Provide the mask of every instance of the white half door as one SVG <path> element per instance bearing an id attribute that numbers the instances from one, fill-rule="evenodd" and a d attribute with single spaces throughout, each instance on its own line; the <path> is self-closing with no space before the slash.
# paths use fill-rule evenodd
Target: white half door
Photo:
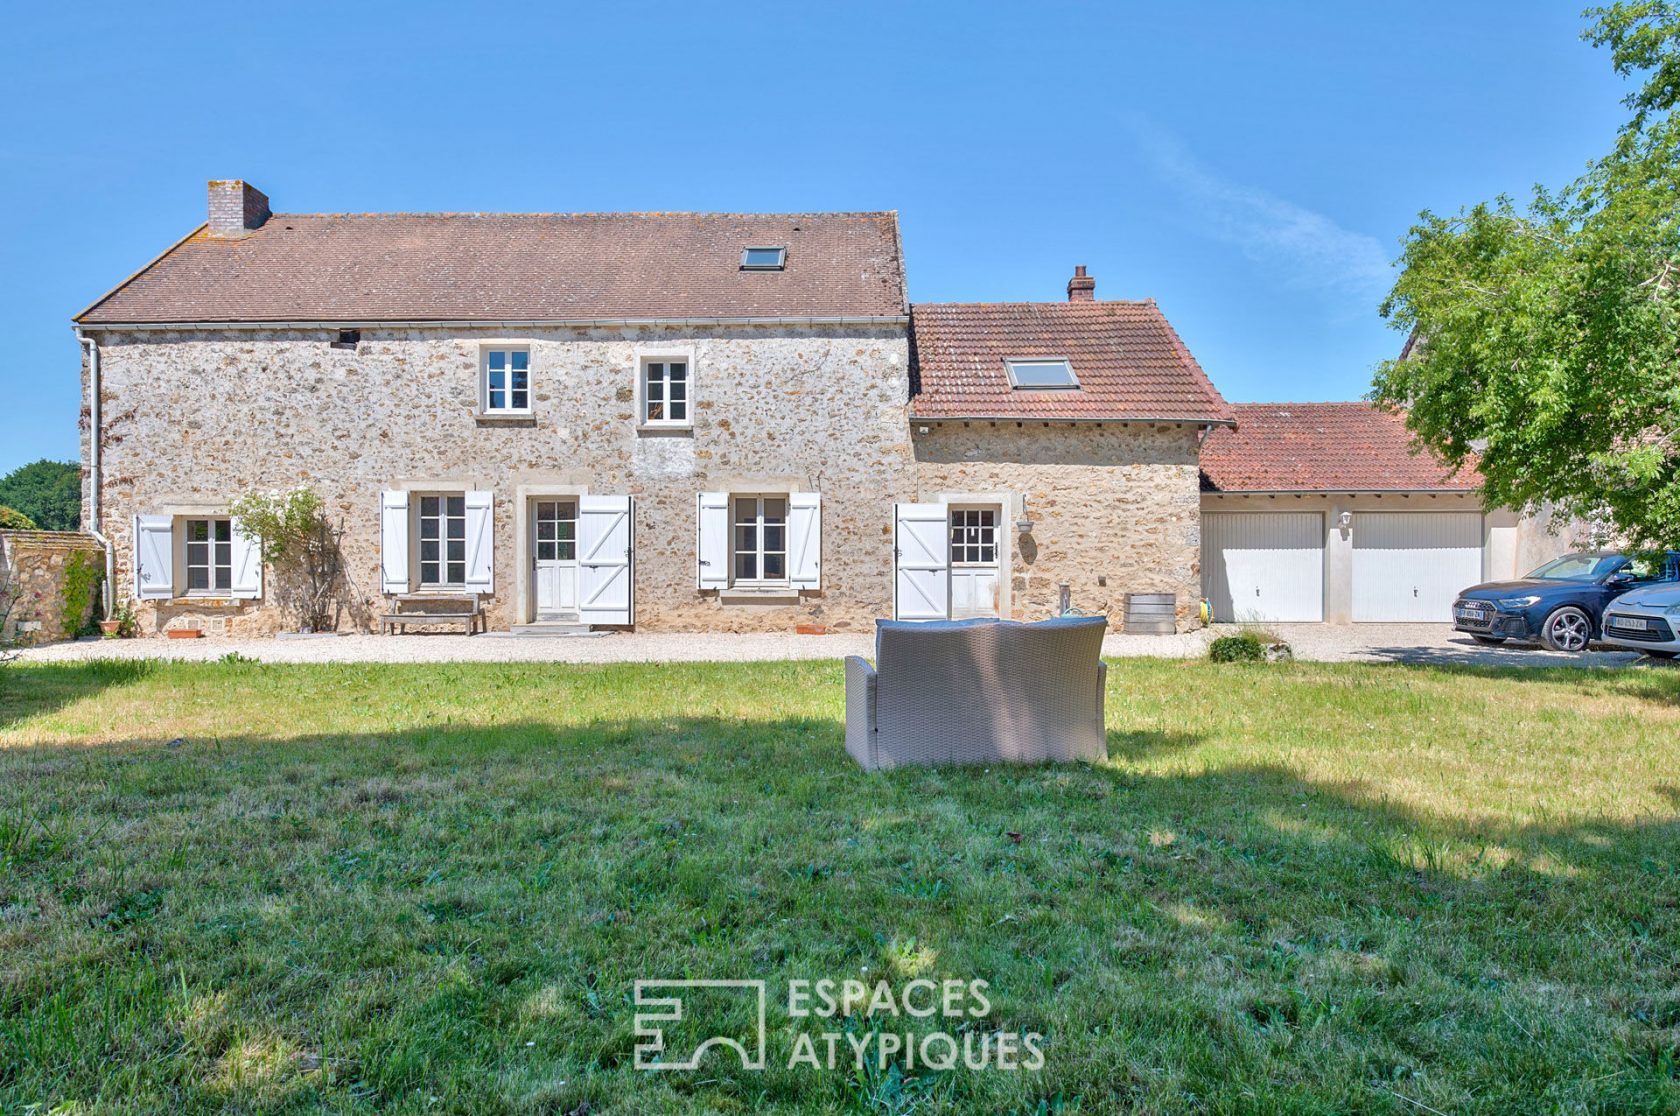
<path id="1" fill-rule="evenodd" d="M 1483 526 L 1481 513 L 1436 512 L 1378 513 L 1357 512 L 1352 520 L 1352 620 L 1356 622 L 1451 622 L 1451 606 L 1459 591 L 1483 581 Z"/>
<path id="2" fill-rule="evenodd" d="M 999 509 L 994 506 L 957 506 L 949 507 L 950 617 L 956 619 L 998 616 L 1000 611 Z"/>
<path id="3" fill-rule="evenodd" d="M 578 568 L 578 612 L 582 623 L 624 626 L 633 624 L 633 498 L 626 495 L 616 496 L 583 496 L 578 499 L 577 536 Z"/>
<path id="4" fill-rule="evenodd" d="M 536 601 L 535 615 L 538 620 L 569 619 L 577 616 L 578 602 L 577 517 L 577 498 L 534 500 L 531 519 L 533 532 L 532 547 Z"/>
<path id="5" fill-rule="evenodd" d="M 1205 513 L 1202 520 L 1204 593 L 1212 605 L 1214 620 L 1221 622 L 1319 622 L 1323 619 L 1324 517 L 1316 512 Z"/>
<path id="6" fill-rule="evenodd" d="M 903 620 L 948 619 L 950 600 L 947 506 L 939 503 L 903 503 L 895 505 L 895 618 Z"/>

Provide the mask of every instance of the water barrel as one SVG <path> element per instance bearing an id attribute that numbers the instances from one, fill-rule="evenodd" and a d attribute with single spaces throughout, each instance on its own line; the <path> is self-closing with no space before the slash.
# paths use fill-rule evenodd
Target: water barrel
<path id="1" fill-rule="evenodd" d="M 1128 593 L 1125 599 L 1124 630 L 1127 634 L 1170 635 L 1176 631 L 1176 593 Z"/>

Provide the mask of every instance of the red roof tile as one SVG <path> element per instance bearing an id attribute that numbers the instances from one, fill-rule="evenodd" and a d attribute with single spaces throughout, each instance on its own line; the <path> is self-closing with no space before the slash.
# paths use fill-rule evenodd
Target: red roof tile
<path id="1" fill-rule="evenodd" d="M 1426 452 L 1413 452 L 1413 442 L 1401 416 L 1378 410 L 1366 402 L 1235 404 L 1237 429 L 1216 429 L 1206 439 L 1201 454 L 1203 491 L 1260 492 L 1473 491 L 1482 481 L 1471 465 L 1452 476 L 1448 467 Z"/>
<path id="2" fill-rule="evenodd" d="M 196 322 L 546 321 L 692 318 L 901 316 L 907 309 L 895 213 L 777 215 L 632 213 L 628 214 L 276 214 L 247 236 L 221 239 L 200 229 L 77 318 L 82 324 Z M 748 246 L 786 246 L 784 271 L 741 271 L 741 250 Z"/>
<path id="3" fill-rule="evenodd" d="M 918 418 L 1000 417 L 1014 419 L 1231 421 L 1231 410 L 1152 300 L 973 304 L 918 304 L 911 307 L 916 376 L 912 412 Z M 1062 357 L 1068 359 L 1080 386 L 1076 389 L 1020 390 L 1011 387 L 1003 360 L 1018 357 Z"/>

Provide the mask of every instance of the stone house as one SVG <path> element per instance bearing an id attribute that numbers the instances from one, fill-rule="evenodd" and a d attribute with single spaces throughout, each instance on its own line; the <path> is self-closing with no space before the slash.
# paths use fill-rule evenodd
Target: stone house
<path id="1" fill-rule="evenodd" d="M 868 630 L 879 617 L 1049 616 L 1062 602 L 1119 620 L 1127 592 L 1173 592 L 1186 620 L 1203 592 L 1203 446 L 1238 420 L 1153 301 L 1101 301 L 1082 267 L 1056 302 L 910 306 L 896 214 L 276 214 L 254 186 L 232 179 L 210 183 L 208 220 L 74 319 L 83 347 L 84 518 L 107 548 L 115 599 L 132 598 L 146 633 L 185 626 L 231 636 L 272 633 L 287 623 L 254 544 L 227 515 L 229 502 L 248 492 L 311 486 L 344 525 L 345 627 L 367 628 L 396 602 L 474 595 L 492 629 L 625 628 L 708 631 Z"/>

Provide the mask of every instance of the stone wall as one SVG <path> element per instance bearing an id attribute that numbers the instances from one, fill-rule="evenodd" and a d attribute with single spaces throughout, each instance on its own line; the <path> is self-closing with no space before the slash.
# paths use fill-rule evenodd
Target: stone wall
<path id="1" fill-rule="evenodd" d="M 920 501 L 939 503 L 994 494 L 1015 500 L 1005 511 L 1010 566 L 1004 611 L 1015 619 L 1039 619 L 1055 614 L 1061 583 L 1069 584 L 1073 606 L 1088 614 L 1106 614 L 1116 628 L 1123 620 L 1125 595 L 1130 592 L 1171 592 L 1177 594 L 1180 620 L 1192 616 L 1199 595 L 1199 433 L 1194 426 L 1143 424 L 1058 424 L 973 421 L 920 424 L 913 439 Z M 1033 528 L 1030 535 L 1017 535 L 1016 524 L 1022 516 L 1021 497 Z"/>
<path id="2" fill-rule="evenodd" d="M 13 601 L 9 609 L 0 599 L 0 619 L 4 620 L 0 643 L 16 641 L 36 644 L 71 639 L 89 620 L 104 572 L 104 551 L 92 537 L 78 532 L 0 531 L 0 598 L 10 595 Z"/>
<path id="3" fill-rule="evenodd" d="M 636 497 L 636 625 L 645 630 L 789 630 L 807 620 L 840 630 L 865 628 L 892 609 L 891 505 L 915 487 L 907 421 L 908 355 L 903 325 L 874 327 L 708 327 L 470 332 L 365 328 L 355 350 L 332 348 L 333 331 L 130 332 L 101 335 L 103 454 L 100 527 L 115 546 L 118 600 L 134 596 L 133 515 L 211 513 L 246 491 L 311 485 L 343 519 L 355 608 L 344 623 L 361 626 L 381 610 L 379 548 L 380 490 L 431 486 L 488 489 L 495 493 L 495 595 L 489 606 L 491 629 L 526 620 L 524 545 L 516 546 L 515 504 L 521 491 L 561 489 Z M 732 604 L 695 589 L 695 496 L 705 490 L 821 492 L 823 499 L 823 588 L 790 604 Z M 651 354 L 687 357 L 696 382 L 693 430 L 679 433 L 638 430 L 634 404 L 639 359 Z M 138 606 L 142 632 L 189 625 L 228 635 L 267 635 L 287 622 L 269 602 L 176 600 Z M 497 342 L 530 346 L 534 410 L 531 419 L 483 418 L 479 405 L 479 347 Z"/>

